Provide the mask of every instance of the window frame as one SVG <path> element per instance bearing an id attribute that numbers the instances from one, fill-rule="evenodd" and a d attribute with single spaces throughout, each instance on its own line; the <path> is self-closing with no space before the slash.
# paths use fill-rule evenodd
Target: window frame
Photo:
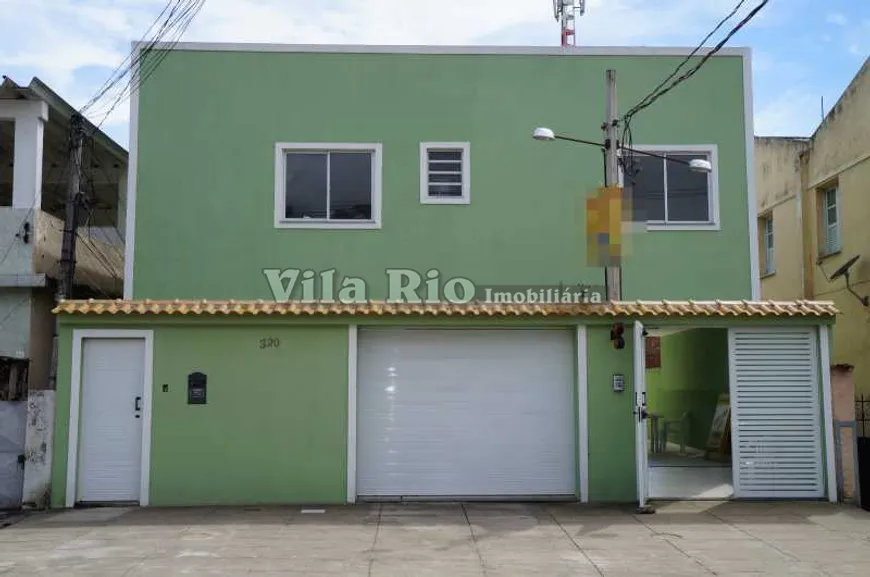
<path id="1" fill-rule="evenodd" d="M 719 180 L 718 145 L 713 144 L 691 145 L 634 145 L 632 148 L 638 151 L 659 154 L 696 156 L 702 154 L 707 155 L 713 169 L 708 175 L 708 210 L 709 220 L 704 222 L 700 221 L 645 221 L 647 231 L 717 231 L 721 230 L 719 206 Z M 665 208 L 665 214 L 667 218 L 667 173 L 668 161 L 662 160 L 664 164 Z M 620 167 L 620 185 L 624 186 L 624 178 L 623 169 Z"/>
<path id="2" fill-rule="evenodd" d="M 842 250 L 842 216 L 841 205 L 842 203 L 839 183 L 834 182 L 818 189 L 819 205 L 818 215 L 819 219 L 818 223 L 820 234 L 819 250 L 818 253 L 821 259 L 840 253 Z M 832 225 L 828 223 L 827 216 L 829 207 L 826 202 L 826 195 L 832 191 L 834 195 L 834 208 L 836 212 L 836 224 Z M 828 231 L 833 227 L 831 226 L 836 226 L 836 247 L 832 250 L 827 250 Z"/>
<path id="3" fill-rule="evenodd" d="M 420 204 L 446 205 L 465 205 L 470 204 L 470 142 L 420 142 Z M 460 150 L 462 154 L 462 195 L 458 197 L 434 197 L 429 195 L 429 182 L 428 178 L 429 168 L 428 153 L 432 150 Z"/>
<path id="4" fill-rule="evenodd" d="M 382 225 L 381 216 L 383 156 L 381 143 L 371 142 L 276 142 L 275 150 L 274 227 L 278 229 L 328 229 L 365 230 L 380 229 Z M 314 153 L 349 152 L 370 152 L 372 157 L 371 204 L 371 219 L 363 220 L 340 220 L 322 219 L 290 219 L 285 217 L 286 205 L 286 162 L 285 158 L 287 153 Z M 329 207 L 327 202 L 327 216 Z"/>
<path id="5" fill-rule="evenodd" d="M 769 213 L 759 217 L 760 226 L 761 245 L 763 249 L 763 267 L 761 271 L 762 277 L 770 276 L 776 273 L 775 262 L 775 247 L 773 222 L 773 215 Z"/>

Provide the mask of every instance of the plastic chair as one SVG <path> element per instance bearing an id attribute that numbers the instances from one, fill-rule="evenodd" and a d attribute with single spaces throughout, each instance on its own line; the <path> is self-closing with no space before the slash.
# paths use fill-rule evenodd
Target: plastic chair
<path id="1" fill-rule="evenodd" d="M 671 438 L 672 433 L 676 434 L 679 439 L 680 449 L 680 453 L 685 453 L 686 443 L 688 438 L 689 430 L 690 412 L 684 412 L 678 420 L 665 421 L 663 425 L 663 430 L 662 441 L 666 448 L 668 442 Z"/>

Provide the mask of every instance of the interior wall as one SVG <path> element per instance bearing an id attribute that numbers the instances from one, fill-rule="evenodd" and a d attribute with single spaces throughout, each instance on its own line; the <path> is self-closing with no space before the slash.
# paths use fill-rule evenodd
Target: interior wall
<path id="1" fill-rule="evenodd" d="M 701 450 L 705 449 L 717 401 L 720 394 L 729 392 L 727 329 L 692 329 L 663 336 L 661 342 L 661 368 L 647 369 L 646 378 L 649 410 L 660 416 L 661 421 L 679 420 L 684 412 L 689 412 L 689 433 L 687 443 L 689 447 Z"/>

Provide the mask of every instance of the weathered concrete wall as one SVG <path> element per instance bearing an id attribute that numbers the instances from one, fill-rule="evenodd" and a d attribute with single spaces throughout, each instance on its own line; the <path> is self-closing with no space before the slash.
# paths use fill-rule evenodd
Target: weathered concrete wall
<path id="1" fill-rule="evenodd" d="M 0 509 L 15 509 L 21 505 L 22 487 L 22 471 L 18 458 L 21 453 L 24 442 L 24 424 L 26 409 L 23 402 L 16 402 L 0 401 Z"/>
<path id="2" fill-rule="evenodd" d="M 770 137 L 757 137 L 755 141 L 755 160 L 757 199 L 758 212 L 762 213 L 770 208 L 775 204 L 798 195 L 802 187 L 801 176 L 800 156 L 808 147 L 807 139 Z"/>
<path id="3" fill-rule="evenodd" d="M 12 242 L 8 245 L 4 244 L 2 249 L 5 253 L 0 253 L 0 275 L 31 275 L 33 271 L 33 258 L 34 236 L 33 231 L 35 211 L 21 208 L 0 207 L 0 238 L 4 238 L 4 243 Z M 30 242 L 24 243 L 22 238 L 17 236 L 23 229 L 25 223 L 29 223 L 31 227 Z"/>
<path id="4" fill-rule="evenodd" d="M 870 157 L 870 82 L 870 60 L 869 58 L 839 100 L 829 113 L 812 138 L 808 176 L 810 189 L 829 179 L 834 178 L 849 165 L 860 159 Z"/>
<path id="5" fill-rule="evenodd" d="M 29 372 L 29 390 L 43 390 L 51 387 L 50 376 L 55 316 L 51 313 L 55 303 L 51 289 L 47 288 L 33 290 L 30 309 L 30 341 L 29 356 L 31 360 Z"/>
<path id="6" fill-rule="evenodd" d="M 834 423 L 854 423 L 856 417 L 855 408 L 855 393 L 853 377 L 853 370 L 851 365 L 833 365 L 831 370 L 832 408 Z M 838 443 L 839 449 L 837 456 L 838 476 L 841 483 L 841 499 L 848 500 L 854 499 L 856 492 L 856 472 L 855 468 L 856 450 L 855 428 L 843 428 L 835 442 Z"/>
<path id="7" fill-rule="evenodd" d="M 756 177 L 759 214 L 773 214 L 776 273 L 762 280 L 762 298 L 782 299 L 807 298 L 834 301 L 842 313 L 833 328 L 832 362 L 854 365 L 854 379 L 857 392 L 870 393 L 870 310 L 847 292 L 843 277 L 830 283 L 826 278 L 851 257 L 862 255 L 850 271 L 853 289 L 861 295 L 870 295 L 870 195 L 870 58 L 810 139 L 756 138 Z M 818 202 L 820 190 L 836 185 L 840 192 L 841 251 L 819 260 L 820 216 Z"/>
<path id="8" fill-rule="evenodd" d="M 869 59 L 814 135 L 806 158 L 805 199 L 808 204 L 803 228 L 810 241 L 808 250 L 814 259 L 819 253 L 819 231 L 818 192 L 820 188 L 836 184 L 840 192 L 840 212 L 842 243 L 842 251 L 826 258 L 810 271 L 813 299 L 834 300 L 842 312 L 833 330 L 833 351 L 832 362 L 854 364 L 855 387 L 859 392 L 870 393 L 870 310 L 847 292 L 843 278 L 830 282 L 825 278 L 852 256 L 861 255 L 861 259 L 851 268 L 851 283 L 856 292 L 862 295 L 870 294 L 870 217 L 870 111 L 870 61 Z"/>
<path id="9" fill-rule="evenodd" d="M 4 320 L 0 329 L 0 356 L 7 356 L 17 358 L 27 358 L 29 351 L 30 327 L 30 316 L 31 288 L 0 288 L 0 320 Z"/>
<path id="10" fill-rule="evenodd" d="M 774 231 L 774 273 L 763 277 L 761 283 L 762 298 L 784 300 L 798 299 L 804 297 L 802 246 L 802 234 L 800 221 L 801 164 L 801 154 L 807 149 L 807 139 L 769 138 L 756 138 L 755 158 L 756 168 L 757 207 L 759 216 L 772 216 Z M 759 233 L 760 264 L 764 275 L 764 246 Z"/>
<path id="11" fill-rule="evenodd" d="M 26 506 L 44 508 L 49 507 L 51 494 L 52 445 L 54 430 L 55 402 L 55 391 L 42 390 L 29 392 L 27 406 L 25 446 L 25 462 L 22 503 Z"/>

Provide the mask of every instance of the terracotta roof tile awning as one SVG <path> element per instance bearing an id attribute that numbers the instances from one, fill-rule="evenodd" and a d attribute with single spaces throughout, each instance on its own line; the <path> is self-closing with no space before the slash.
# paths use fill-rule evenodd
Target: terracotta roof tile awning
<path id="1" fill-rule="evenodd" d="M 53 312 L 57 314 L 86 315 L 239 315 L 333 316 L 338 315 L 363 316 L 473 316 L 496 317 L 534 317 L 557 316 L 582 317 L 788 317 L 833 318 L 838 312 L 833 303 L 826 301 L 627 301 L 593 304 L 501 304 L 472 302 L 465 304 L 415 304 L 374 301 L 363 303 L 318 303 L 230 300 L 147 300 L 72 300 L 60 302 Z"/>

